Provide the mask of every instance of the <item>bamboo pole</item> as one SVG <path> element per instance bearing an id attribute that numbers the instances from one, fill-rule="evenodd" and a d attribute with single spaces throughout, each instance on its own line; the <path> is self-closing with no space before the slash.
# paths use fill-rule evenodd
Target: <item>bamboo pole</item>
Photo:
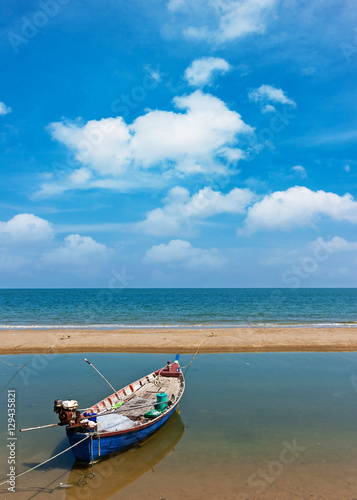
<path id="1" fill-rule="evenodd" d="M 42 426 L 32 427 L 30 428 L 20 429 L 20 432 L 23 432 L 33 430 L 41 429 L 61 425 L 60 423 L 56 423 L 54 424 L 50 424 Z"/>

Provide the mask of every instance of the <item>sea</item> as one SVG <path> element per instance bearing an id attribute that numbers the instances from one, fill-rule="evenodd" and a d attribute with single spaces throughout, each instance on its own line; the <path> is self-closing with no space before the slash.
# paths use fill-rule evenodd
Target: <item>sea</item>
<path id="1" fill-rule="evenodd" d="M 103 289 L 0 289 L 0 329 L 44 328 L 63 328 L 67 327 L 107 329 L 114 328 L 158 328 L 162 327 L 183 328 L 236 327 L 259 326 L 263 327 L 274 326 L 355 327 L 357 323 L 357 288 L 272 289 L 268 288 L 205 289 L 201 288 L 177 289 L 156 289 L 107 288 Z"/>

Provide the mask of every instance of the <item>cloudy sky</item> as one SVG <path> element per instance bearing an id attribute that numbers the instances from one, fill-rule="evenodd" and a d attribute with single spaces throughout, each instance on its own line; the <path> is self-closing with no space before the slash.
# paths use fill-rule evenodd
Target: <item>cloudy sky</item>
<path id="1" fill-rule="evenodd" d="M 0 82 L 0 287 L 275 287 L 356 286 L 357 214 L 357 3 L 353 0 L 110 0 L 64 0 L 22 1 L 2 0 L 0 49 L 3 70 Z"/>

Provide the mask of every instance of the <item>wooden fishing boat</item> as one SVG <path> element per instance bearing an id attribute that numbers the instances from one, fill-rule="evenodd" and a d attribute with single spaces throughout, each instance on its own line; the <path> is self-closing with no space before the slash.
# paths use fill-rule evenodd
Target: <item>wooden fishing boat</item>
<path id="1" fill-rule="evenodd" d="M 185 386 L 184 377 L 179 364 L 179 354 L 172 364 L 169 360 L 166 366 L 128 385 L 81 412 L 77 410 L 78 405 L 77 401 L 71 400 L 63 401 L 55 400 L 54 411 L 59 415 L 60 425 L 66 425 L 66 431 L 74 456 L 78 461 L 88 463 L 95 461 L 112 453 L 123 450 L 143 441 L 150 436 L 164 424 L 173 414 L 183 394 Z"/>

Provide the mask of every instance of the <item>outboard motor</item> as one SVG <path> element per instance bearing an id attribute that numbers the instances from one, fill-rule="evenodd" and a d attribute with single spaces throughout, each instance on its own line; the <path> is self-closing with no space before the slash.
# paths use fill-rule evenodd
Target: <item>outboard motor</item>
<path id="1" fill-rule="evenodd" d="M 60 421 L 60 425 L 76 424 L 80 416 L 80 412 L 76 410 L 78 406 L 78 402 L 74 400 L 67 400 L 63 401 L 58 399 L 54 401 L 54 412 L 57 413 Z"/>

